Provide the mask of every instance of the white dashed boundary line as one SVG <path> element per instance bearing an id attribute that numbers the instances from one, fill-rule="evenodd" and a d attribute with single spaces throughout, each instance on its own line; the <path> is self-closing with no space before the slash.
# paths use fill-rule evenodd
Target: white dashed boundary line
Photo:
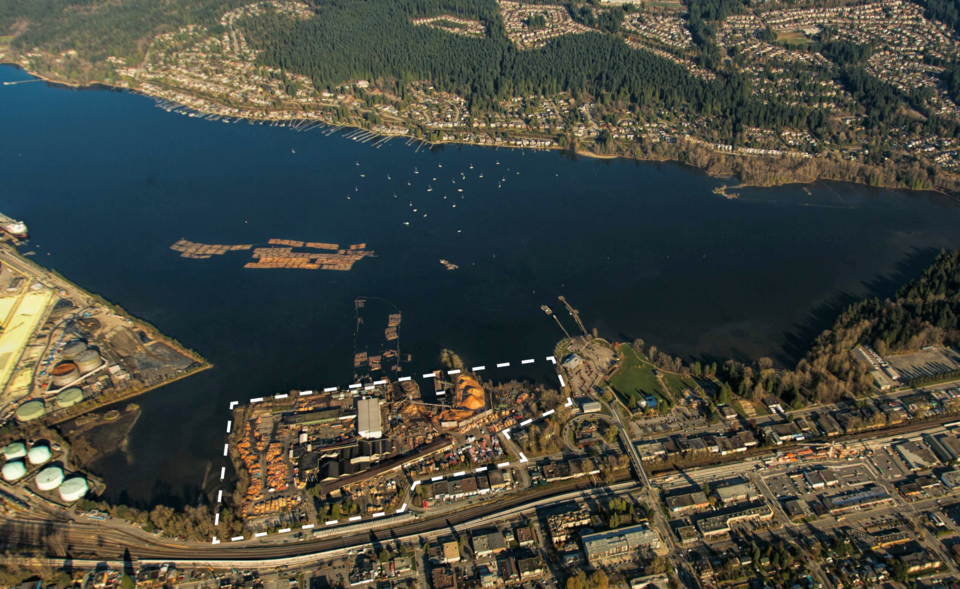
<path id="1" fill-rule="evenodd" d="M 388 380 L 379 380 L 370 385 L 356 383 L 348 385 L 347 389 L 357 396 L 357 389 L 371 390 L 377 386 L 386 385 Z M 538 418 L 529 418 L 519 423 L 518 427 L 524 427 L 554 414 L 555 410 L 544 411 Z M 423 374 L 422 379 L 436 379 L 444 371 L 437 371 Z M 379 519 L 387 516 L 386 512 L 375 512 L 370 519 Z M 264 397 L 250 398 L 250 405 L 265 401 Z M 394 514 L 401 514 L 406 512 L 408 506 L 405 502 Z M 327 393 L 339 391 L 341 387 L 327 387 L 322 390 Z M 314 390 L 299 391 L 298 396 L 312 396 Z M 232 400 L 229 404 L 229 410 L 233 411 L 241 402 Z M 478 372 L 486 370 L 486 365 L 472 367 L 471 372 Z M 341 524 L 340 520 L 325 521 L 326 527 Z M 449 376 L 461 374 L 460 368 L 446 371 Z M 348 517 L 347 522 L 355 522 L 363 520 L 362 516 Z M 555 356 L 547 356 L 545 360 L 556 366 L 557 362 Z M 519 464 L 530 462 L 524 454 L 520 452 Z M 501 431 L 507 440 L 511 440 L 509 427 Z M 496 464 L 499 469 L 510 467 L 511 461 Z M 411 484 L 410 493 L 423 481 L 417 479 Z M 397 378 L 398 383 L 412 380 L 411 375 Z M 273 399 L 287 399 L 290 394 L 275 394 Z M 214 525 L 219 526 L 219 508 L 214 514 Z M 497 368 L 511 367 L 510 361 L 496 364 Z M 230 434 L 232 430 L 232 420 L 227 420 L 226 433 Z M 268 532 L 258 532 L 253 535 L 254 539 L 267 536 Z M 535 359 L 523 359 L 519 364 L 526 365 L 534 363 Z M 562 389 L 567 386 L 561 374 L 557 374 Z M 571 397 L 567 397 L 567 401 L 563 406 L 568 408 L 574 405 Z M 244 540 L 244 536 L 230 537 L 231 543 Z M 488 467 L 484 466 L 474 469 L 474 473 L 486 472 Z M 466 476 L 467 471 L 459 471 L 450 476 L 455 477 Z M 220 480 L 225 480 L 226 466 L 221 467 Z M 229 456 L 229 442 L 224 445 L 224 457 Z M 221 504 L 223 492 L 220 488 L 217 498 L 217 505 Z M 445 476 L 441 475 L 430 478 L 432 482 L 443 480 Z M 281 534 L 290 532 L 292 528 L 283 528 L 276 533 Z M 315 524 L 306 524 L 300 529 L 313 529 Z M 212 540 L 213 545 L 222 543 L 215 535 Z M 444 391 L 436 391 L 438 396 L 446 395 Z"/>

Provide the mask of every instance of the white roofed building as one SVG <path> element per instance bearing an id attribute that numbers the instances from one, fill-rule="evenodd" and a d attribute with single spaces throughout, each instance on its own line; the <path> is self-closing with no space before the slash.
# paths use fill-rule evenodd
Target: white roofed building
<path id="1" fill-rule="evenodd" d="M 358 419 L 357 417 L 357 431 L 359 436 L 366 439 L 377 439 L 382 437 L 382 430 L 380 404 L 377 398 L 359 400 L 357 403 Z"/>

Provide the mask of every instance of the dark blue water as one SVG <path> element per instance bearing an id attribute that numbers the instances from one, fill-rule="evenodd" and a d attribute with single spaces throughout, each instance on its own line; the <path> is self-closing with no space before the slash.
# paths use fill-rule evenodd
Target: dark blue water
<path id="1" fill-rule="evenodd" d="M 871 295 L 887 296 L 902 282 L 916 276 L 940 248 L 960 248 L 959 204 L 939 195 L 904 193 L 836 183 L 766 189 L 738 189 L 741 198 L 729 201 L 710 192 L 722 182 L 683 165 L 567 159 L 555 152 L 526 152 L 450 146 L 432 151 L 393 140 L 378 150 L 337 135 L 199 120 L 159 110 L 150 99 L 112 91 L 79 91 L 31 83 L 0 87 L 0 211 L 29 223 L 35 260 L 115 302 L 212 360 L 216 368 L 141 397 L 142 417 L 131 434 L 128 452 L 111 455 L 97 464 L 112 497 L 141 502 L 194 500 L 199 487 L 219 470 L 228 402 L 295 389 L 349 384 L 352 373 L 355 297 L 385 297 L 403 311 L 401 349 L 414 357 L 410 375 L 435 369 L 440 348 L 453 348 L 471 365 L 539 358 L 539 367 L 504 375 L 549 376 L 543 361 L 563 333 L 539 306 L 561 309 L 556 297 L 563 293 L 579 310 L 586 325 L 615 340 L 641 338 L 675 355 L 706 360 L 771 358 L 792 364 L 846 302 Z M 250 254 L 237 252 L 205 260 L 182 259 L 168 247 L 181 238 L 208 244 L 262 244 L 271 238 L 367 244 L 379 257 L 361 260 L 350 272 L 243 269 Z M 28 79 L 26 74 L 4 66 L 0 81 Z M 460 266 L 447 272 L 441 257 Z M 561 312 L 568 331 L 575 324 Z"/>

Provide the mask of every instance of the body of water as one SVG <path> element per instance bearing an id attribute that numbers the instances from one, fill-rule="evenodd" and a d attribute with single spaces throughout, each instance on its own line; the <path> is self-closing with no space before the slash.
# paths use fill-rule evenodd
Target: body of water
<path id="1" fill-rule="evenodd" d="M 357 296 L 384 297 L 403 311 L 401 350 L 414 356 L 409 375 L 437 368 L 440 348 L 455 349 L 469 366 L 537 357 L 540 363 L 502 376 L 549 377 L 545 361 L 563 332 L 539 308 L 549 304 L 571 332 L 577 328 L 556 298 L 562 294 L 579 310 L 584 323 L 612 341 L 639 338 L 674 355 L 705 360 L 772 358 L 791 365 L 846 303 L 867 296 L 886 296 L 929 264 L 939 249 L 960 247 L 960 205 L 944 196 L 889 191 L 838 183 L 737 190 L 741 197 L 730 201 L 711 192 L 723 182 L 679 164 L 566 158 L 559 153 L 448 146 L 430 151 L 394 139 L 378 150 L 338 135 L 199 120 L 159 110 L 149 98 L 111 91 L 75 90 L 33 83 L 0 87 L 0 212 L 28 222 L 34 259 L 117 304 L 207 357 L 216 368 L 141 397 L 142 416 L 131 434 L 127 452 L 107 456 L 97 465 L 113 497 L 137 503 L 192 501 L 220 468 L 228 402 L 287 391 L 350 384 Z M 245 269 L 250 252 L 234 252 L 204 260 L 182 259 L 168 247 L 181 238 L 208 244 L 264 244 L 271 238 L 367 245 L 378 257 L 360 260 L 351 272 Z M 3 66 L 0 81 L 29 79 L 25 73 Z M 460 266 L 448 272 L 440 258 Z"/>

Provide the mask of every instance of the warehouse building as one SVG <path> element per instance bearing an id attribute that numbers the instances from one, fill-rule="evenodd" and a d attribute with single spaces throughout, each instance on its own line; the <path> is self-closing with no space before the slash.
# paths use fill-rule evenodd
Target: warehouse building
<path id="1" fill-rule="evenodd" d="M 695 492 L 666 498 L 666 503 L 670 512 L 675 513 L 681 513 L 689 511 L 697 511 L 709 507 L 709 502 L 705 494 L 701 492 Z"/>
<path id="2" fill-rule="evenodd" d="M 366 439 L 377 439 L 383 436 L 382 430 L 380 406 L 379 399 L 371 398 L 357 401 L 358 420 L 357 418 L 357 431 L 359 436 Z"/>
<path id="3" fill-rule="evenodd" d="M 759 497 L 750 484 L 742 483 L 717 488 L 715 492 L 725 506 L 747 501 L 753 501 Z"/>
<path id="4" fill-rule="evenodd" d="M 887 503 L 892 500 L 889 494 L 881 488 L 873 486 L 863 490 L 842 495 L 833 496 L 824 498 L 823 501 L 827 509 L 832 513 L 837 513 L 865 508 Z"/>
<path id="5" fill-rule="evenodd" d="M 937 460 L 931 451 L 921 447 L 914 442 L 908 441 L 894 446 L 897 452 L 911 470 L 922 470 L 930 468 L 937 464 Z"/>

